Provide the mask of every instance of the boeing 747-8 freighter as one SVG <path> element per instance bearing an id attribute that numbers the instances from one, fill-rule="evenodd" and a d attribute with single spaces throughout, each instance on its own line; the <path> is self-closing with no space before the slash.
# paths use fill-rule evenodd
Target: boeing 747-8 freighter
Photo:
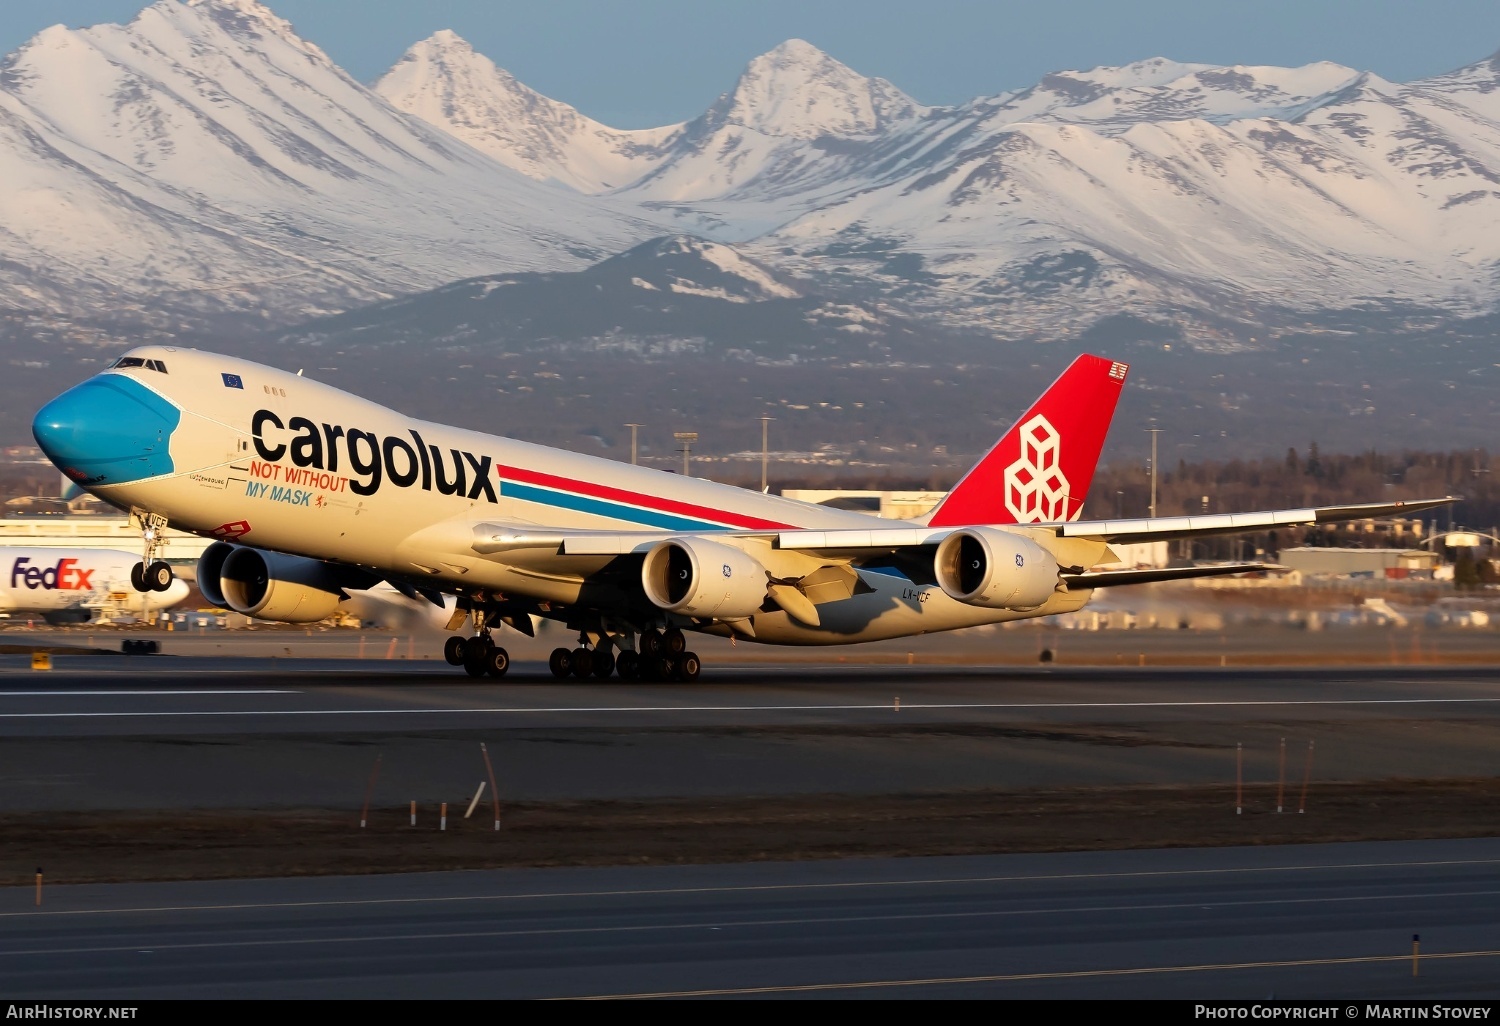
<path id="1" fill-rule="evenodd" d="M 556 676 L 696 679 L 702 665 L 687 641 L 694 632 L 775 645 L 843 645 L 1050 615 L 1080 609 L 1096 588 L 1259 568 L 1254 564 L 1162 570 L 1096 571 L 1111 560 L 1110 543 L 1194 537 L 1411 512 L 1450 502 L 1452 498 L 1206 516 L 1084 521 L 1082 507 L 1128 368 L 1109 359 L 1081 355 L 935 509 L 917 520 L 898 522 L 415 419 L 304 376 L 208 352 L 144 346 L 47 404 L 34 418 L 34 436 L 49 458 L 77 484 L 136 517 L 143 526 L 143 558 L 133 575 L 140 590 L 168 588 L 173 571 L 155 556 L 165 526 L 218 539 L 200 559 L 196 583 L 211 601 L 253 617 L 304 624 L 333 615 L 352 593 L 385 581 L 412 599 L 450 608 L 449 630 L 471 629 L 448 640 L 445 656 L 474 676 L 505 674 L 510 657 L 492 635 L 503 624 L 530 634 L 536 616 L 559 621 L 578 633 L 578 647 L 554 651 L 550 667 Z"/>

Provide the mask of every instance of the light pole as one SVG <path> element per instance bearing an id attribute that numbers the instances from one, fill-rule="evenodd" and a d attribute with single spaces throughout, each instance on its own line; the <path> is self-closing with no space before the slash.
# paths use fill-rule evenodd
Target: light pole
<path id="1" fill-rule="evenodd" d="M 699 439 L 698 432 L 674 432 L 674 438 L 682 443 L 681 451 L 683 455 L 683 476 L 690 476 L 690 454 L 691 444 Z"/>
<path id="2" fill-rule="evenodd" d="M 768 423 L 774 419 L 765 414 L 759 418 L 762 424 L 762 465 L 761 490 L 764 495 L 768 489 Z"/>
<path id="3" fill-rule="evenodd" d="M 637 443 L 638 429 L 644 425 L 634 423 L 624 425 L 631 429 L 631 465 L 638 465 L 638 452 Z"/>
<path id="4" fill-rule="evenodd" d="M 1156 428 L 1146 429 L 1151 435 L 1150 488 L 1150 497 L 1149 514 L 1151 518 L 1155 518 L 1157 514 L 1157 464 L 1158 436 L 1162 429 Z"/>

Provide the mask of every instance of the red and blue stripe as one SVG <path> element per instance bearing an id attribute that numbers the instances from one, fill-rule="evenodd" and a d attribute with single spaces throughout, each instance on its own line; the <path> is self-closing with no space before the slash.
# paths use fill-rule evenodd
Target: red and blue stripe
<path id="1" fill-rule="evenodd" d="M 670 531 L 777 530 L 795 529 L 792 525 L 600 484 L 574 480 L 522 468 L 501 466 L 497 468 L 501 496 Z"/>

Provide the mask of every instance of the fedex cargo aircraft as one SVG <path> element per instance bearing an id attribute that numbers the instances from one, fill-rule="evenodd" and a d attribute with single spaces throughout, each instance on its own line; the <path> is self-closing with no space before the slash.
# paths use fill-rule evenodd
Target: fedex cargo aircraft
<path id="1" fill-rule="evenodd" d="M 501 624 L 531 634 L 535 617 L 553 619 L 578 632 L 579 646 L 551 654 L 556 676 L 696 679 L 702 665 L 687 640 L 695 632 L 777 645 L 841 645 L 1076 611 L 1098 587 L 1258 569 L 1259 564 L 1164 570 L 1094 571 L 1111 560 L 1110 543 L 1181 538 L 1412 512 L 1452 501 L 1445 499 L 1209 516 L 1084 521 L 1082 507 L 1128 368 L 1104 358 L 1081 355 L 935 509 L 917 520 L 897 522 L 415 419 L 297 374 L 206 352 L 144 346 L 47 404 L 33 419 L 37 444 L 68 477 L 143 524 L 143 557 L 134 577 L 141 590 L 170 587 L 172 568 L 154 557 L 165 525 L 217 539 L 200 560 L 196 583 L 210 600 L 253 617 L 290 622 L 323 620 L 359 591 L 385 584 L 450 612 L 448 630 L 472 629 L 448 640 L 444 655 L 472 675 L 504 675 L 510 658 L 492 634 Z"/>
<path id="2" fill-rule="evenodd" d="M 83 623 L 104 611 L 144 614 L 173 606 L 186 597 L 190 590 L 184 582 L 173 579 L 165 590 L 142 593 L 131 584 L 139 558 L 124 551 L 84 548 L 0 547 L 0 612 L 15 614 L 37 613 L 51 623 Z"/>

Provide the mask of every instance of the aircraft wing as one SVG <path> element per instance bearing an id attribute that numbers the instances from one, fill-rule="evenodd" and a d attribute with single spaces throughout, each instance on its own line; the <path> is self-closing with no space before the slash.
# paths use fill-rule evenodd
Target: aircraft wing
<path id="1" fill-rule="evenodd" d="M 1024 524 L 1012 526 L 1051 533 L 1060 538 L 1124 543 L 1180 539 L 1409 514 L 1459 501 L 1458 496 L 1433 499 L 1214 515 Z M 800 531 L 780 532 L 777 537 L 780 548 L 815 550 L 827 555 L 882 551 L 935 544 L 958 528 L 893 527 L 864 530 Z"/>
<path id="2" fill-rule="evenodd" d="M 1213 515 L 1006 525 L 1011 529 L 1045 532 L 1061 539 L 1125 543 L 1190 538 L 1408 514 L 1457 502 L 1460 496 L 1432 499 Z M 472 526 L 473 551 L 501 560 L 523 554 L 579 557 L 624 555 L 645 552 L 667 538 L 701 532 L 609 532 L 593 530 L 544 529 L 501 523 L 483 523 Z M 781 549 L 804 551 L 832 559 L 853 560 L 935 545 L 960 527 L 935 528 L 895 522 L 861 529 L 703 532 L 708 537 L 745 537 L 762 539 Z"/>
<path id="3" fill-rule="evenodd" d="M 1448 496 L 1444 498 L 1244 513 L 1102 521 L 1079 521 L 1045 526 L 1055 529 L 1061 538 L 1090 538 L 1128 543 L 1201 537 L 1211 535 L 1257 531 L 1289 526 L 1305 526 L 1354 520 L 1405 515 L 1454 503 L 1461 500 L 1461 496 Z"/>

